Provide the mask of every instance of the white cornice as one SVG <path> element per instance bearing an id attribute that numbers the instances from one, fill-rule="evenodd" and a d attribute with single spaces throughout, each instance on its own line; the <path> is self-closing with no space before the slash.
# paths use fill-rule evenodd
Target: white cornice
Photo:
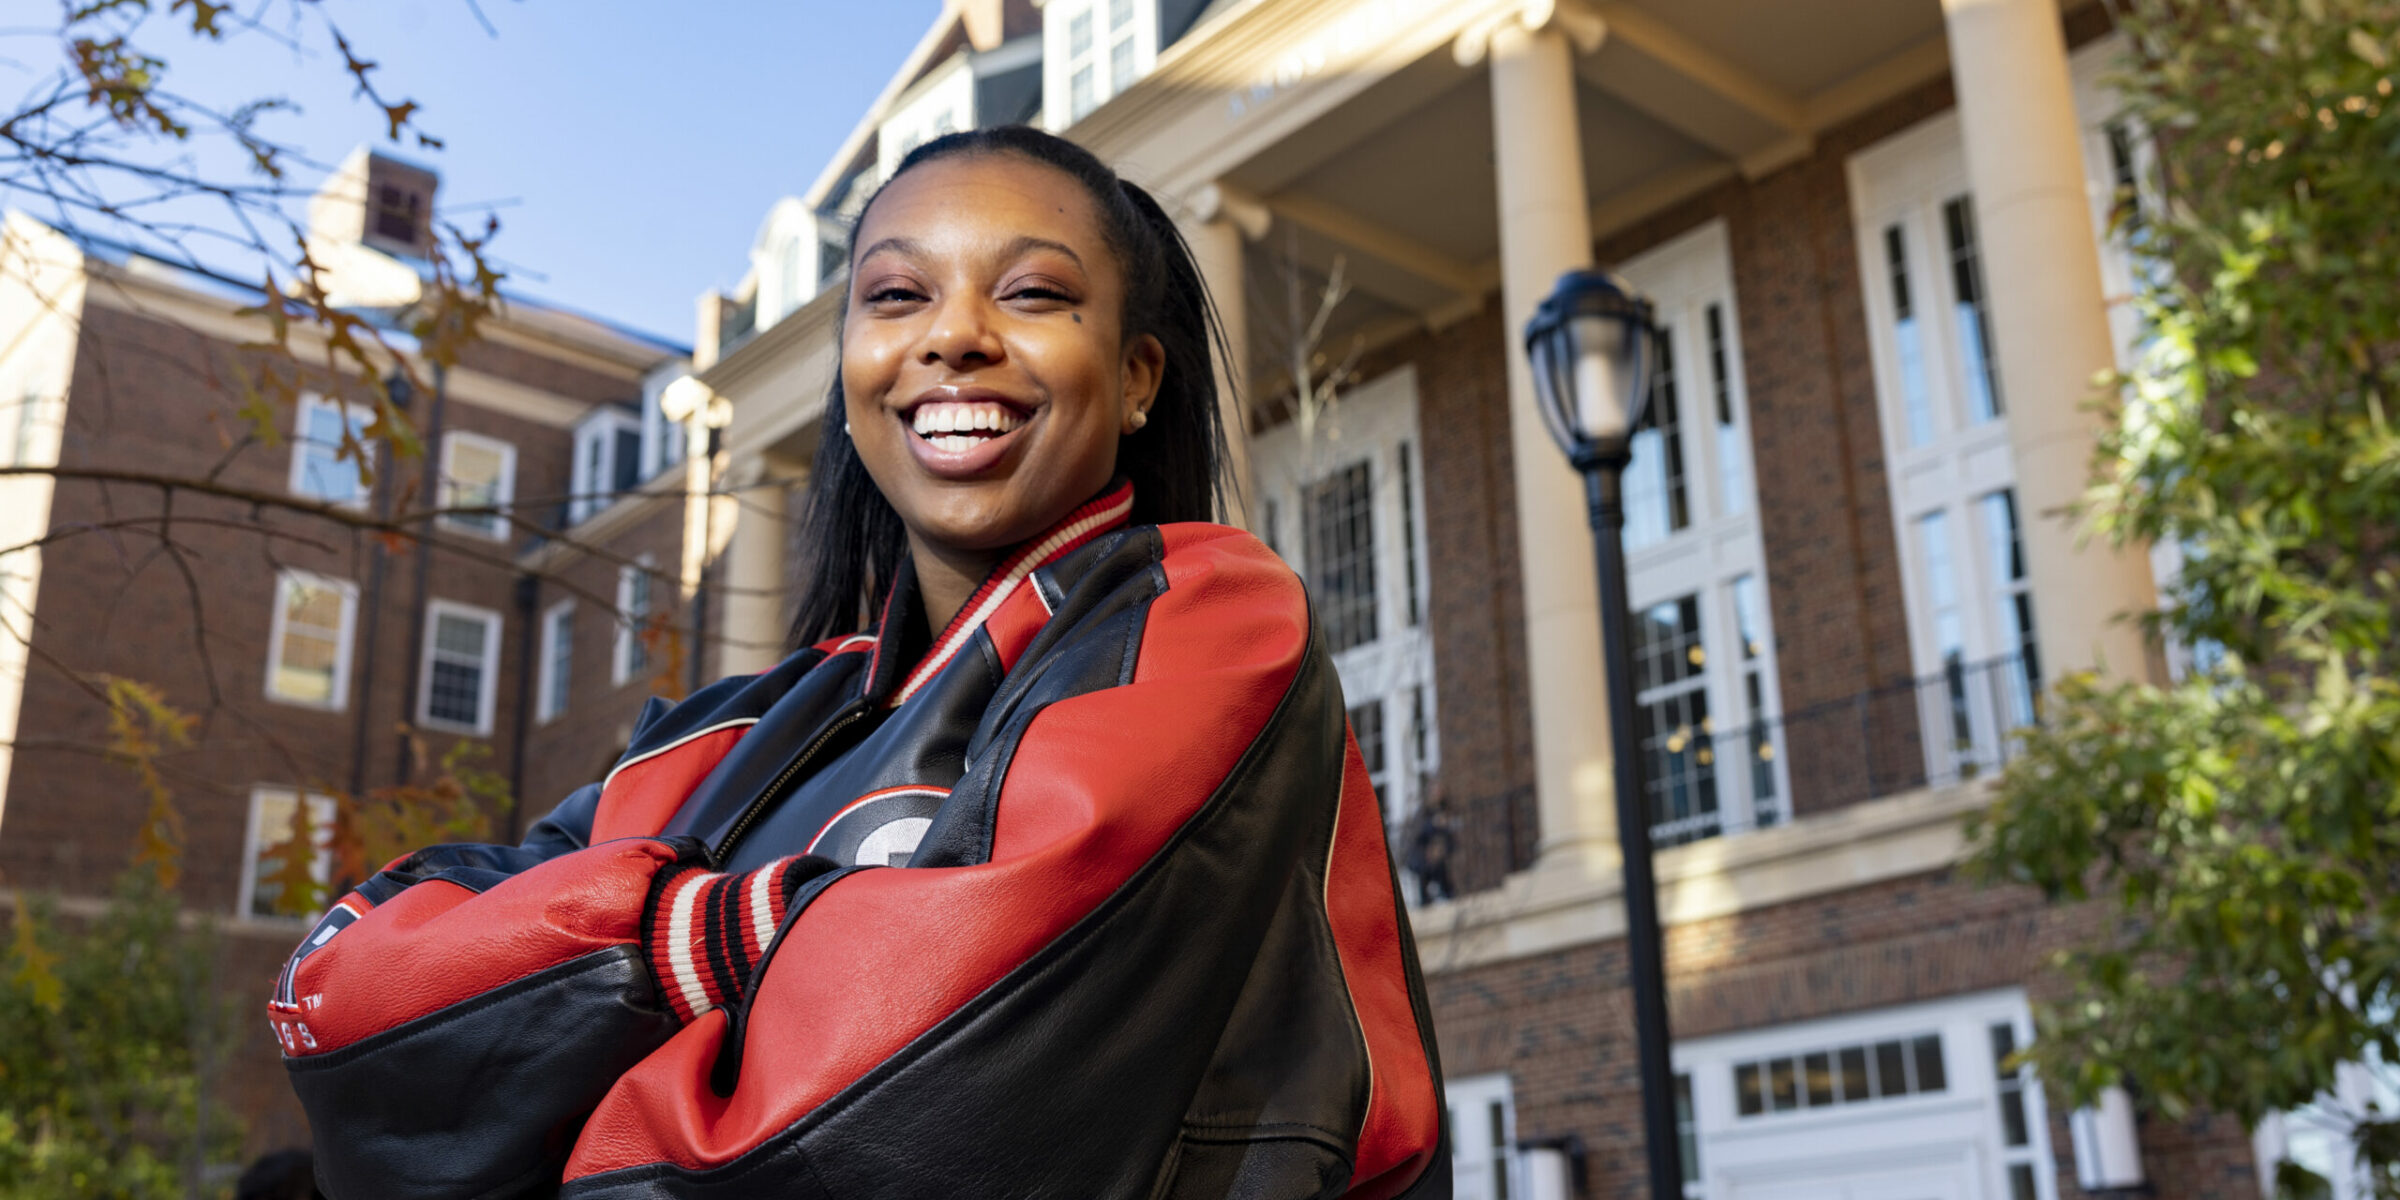
<path id="1" fill-rule="evenodd" d="M 1659 850 L 1655 862 L 1661 922 L 1668 925 L 1689 924 L 1939 870 L 1956 863 L 1965 844 L 1962 823 L 1967 815 L 1988 805 L 1994 792 L 1988 781 L 1898 794 L 1803 818 L 1791 824 Z M 1453 971 L 1623 937 L 1622 876 L 1613 870 L 1587 873 L 1572 864 L 1540 867 L 1511 876 L 1500 888 L 1411 911 L 1421 961 L 1429 974 Z"/>

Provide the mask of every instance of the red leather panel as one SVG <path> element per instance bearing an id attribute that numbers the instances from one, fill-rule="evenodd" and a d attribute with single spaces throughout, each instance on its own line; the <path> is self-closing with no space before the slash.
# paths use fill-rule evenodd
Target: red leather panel
<path id="1" fill-rule="evenodd" d="M 637 941 L 642 908 L 656 870 L 674 861 L 674 849 L 658 841 L 625 839 L 565 855 L 478 893 L 438 879 L 411 886 L 346 928 L 302 962 L 294 977 L 295 1011 L 274 1014 L 288 1044 L 314 1045 L 319 1052 L 334 1050 L 591 952 Z"/>
<path id="2" fill-rule="evenodd" d="M 1025 649 L 1046 624 L 1051 614 L 1043 603 L 1033 582 L 1028 580 L 1016 588 L 1007 600 L 988 618 L 983 627 L 995 647 L 1004 672 L 1014 667 Z"/>
<path id="3" fill-rule="evenodd" d="M 821 894 L 790 926 L 752 1001 L 741 1082 L 728 1103 L 708 1089 L 712 1022 L 699 1022 L 622 1077 L 586 1126 L 566 1178 L 662 1161 L 694 1168 L 728 1161 L 804 1116 L 1025 961 L 1111 894 L 1202 806 L 1267 721 L 1295 674 L 1308 636 L 1305 598 L 1294 574 L 1250 536 L 1221 526 L 1166 527 L 1168 591 L 1152 604 L 1132 684 L 1054 703 L 1030 724 L 1017 749 L 999 801 L 992 862 L 965 868 L 872 870 L 844 878 Z"/>
<path id="4" fill-rule="evenodd" d="M 1373 1066 L 1370 1100 L 1360 1137 L 1349 1197 L 1372 1200 L 1396 1195 L 1419 1177 L 1431 1161 L 1438 1142 L 1440 1106 L 1406 983 L 1401 937 L 1381 815 L 1355 736 L 1348 739 L 1341 803 L 1336 822 L 1325 903 L 1338 954 Z"/>
<path id="5" fill-rule="evenodd" d="M 592 845 L 619 838 L 652 836 L 662 829 L 691 793 L 751 726 L 743 724 L 708 732 L 615 771 L 607 781 L 595 813 L 591 839 Z"/>

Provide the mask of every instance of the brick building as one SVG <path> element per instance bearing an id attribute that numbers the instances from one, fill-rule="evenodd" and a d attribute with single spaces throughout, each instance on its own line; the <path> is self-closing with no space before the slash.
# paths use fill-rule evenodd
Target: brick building
<path id="1" fill-rule="evenodd" d="M 615 757 L 644 698 L 677 682 L 659 678 L 680 632 L 635 636 L 625 613 L 681 616 L 682 436 L 656 413 L 663 385 L 687 369 L 681 346 L 517 296 L 458 362 L 408 405 L 428 449 L 424 462 L 384 464 L 374 490 L 339 452 L 343 426 L 368 420 L 364 385 L 310 373 L 271 445 L 234 414 L 249 382 L 323 357 L 296 332 L 294 359 L 275 360 L 241 345 L 266 338 L 255 288 L 65 236 L 14 213 L 0 242 L 1 446 L 7 466 L 57 466 L 74 477 L 0 476 L 0 546 L 50 541 L 0 558 L 0 882 L 90 903 L 128 863 L 146 804 L 130 772 L 101 758 L 108 712 L 90 688 L 102 675 L 140 680 L 201 721 L 194 744 L 161 760 L 182 824 L 181 897 L 223 924 L 228 985 L 255 1007 L 305 921 L 281 914 L 263 860 L 288 837 L 294 805 L 308 802 L 326 834 L 331 798 L 423 777 L 458 741 L 478 742 L 535 813 Z M 328 294 L 387 323 L 396 349 L 412 352 L 399 326 L 419 290 L 436 184 L 433 173 L 363 150 L 345 162 L 311 205 L 312 253 L 330 268 Z M 316 517 L 185 491 L 168 499 L 135 476 L 202 477 L 232 489 L 385 513 L 425 509 L 424 496 L 465 511 L 437 517 L 423 548 L 361 535 Z M 226 1075 L 256 1149 L 306 1140 L 263 1020 Z M 173 553 L 153 531 L 171 502 Z"/>
<path id="2" fill-rule="evenodd" d="M 745 495 L 725 567 L 730 665 L 763 662 L 783 618 L 790 549 L 781 513 L 805 485 L 843 301 L 841 231 L 907 148 L 936 133 L 1026 118 L 1004 80 L 1038 50 L 1041 91 L 1030 118 L 1096 150 L 1178 213 L 1228 320 L 1245 406 L 1243 519 L 1308 579 L 1403 860 L 1438 1025 L 1463 1197 L 1641 1194 L 1641 1144 L 1592 565 L 1578 484 L 1535 417 L 1518 331 L 1561 271 L 1596 262 L 1622 273 L 1659 306 L 1662 367 L 1626 486 L 1642 744 L 1658 857 L 1689 1195 L 1708 1199 L 1891 1196 L 2052 1200 L 2083 1195 L 2074 1128 L 2132 1134 L 2157 1195 L 2250 1198 L 2275 1150 L 2228 1120 L 2173 1121 L 2115 1096 L 2106 1112 L 2068 1115 L 2002 1059 L 2033 1035 L 2030 1004 L 2058 986 L 2043 964 L 2096 917 L 1957 878 L 1961 831 L 2047 681 L 2080 667 L 2139 674 L 2168 669 L 2113 615 L 2148 608 L 2170 560 L 2080 546 L 2057 512 L 2080 490 L 2092 437 L 2087 381 L 2127 343 L 2127 261 L 2107 233 L 2112 209 L 2140 202 L 2146 142 L 2103 82 L 2120 42 L 2097 3 L 1826 0 L 1797 4 L 1456 0 L 971 0 L 949 4 L 808 191 L 775 206 L 733 295 L 703 298 L 695 380 L 726 415 L 721 444 Z M 1333 406 L 1298 421 L 1293 364 L 1359 362 Z M 1336 274 L 1350 284 L 1318 344 L 1293 345 Z"/>

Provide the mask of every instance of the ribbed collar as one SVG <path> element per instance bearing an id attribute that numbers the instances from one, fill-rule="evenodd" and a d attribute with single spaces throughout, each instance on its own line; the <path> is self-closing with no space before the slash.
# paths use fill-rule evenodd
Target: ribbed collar
<path id="1" fill-rule="evenodd" d="M 960 609 L 902 684 L 883 700 L 884 707 L 898 707 L 932 680 L 1033 573 L 1107 532 L 1127 525 L 1133 505 L 1133 490 L 1130 482 L 1120 480 L 1026 543 L 1001 563 Z M 878 643 L 867 674 L 870 688 L 882 678 L 883 656 L 887 650 L 898 652 L 905 633 L 893 622 L 914 620 L 919 601 L 913 569 L 904 561 L 878 625 Z"/>

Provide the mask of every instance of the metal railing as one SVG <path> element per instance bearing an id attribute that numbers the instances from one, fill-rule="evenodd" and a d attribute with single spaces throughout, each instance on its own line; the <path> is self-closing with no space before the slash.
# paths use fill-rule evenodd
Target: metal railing
<path id="1" fill-rule="evenodd" d="M 1972 780 L 1994 774 L 2019 754 L 2015 732 L 2037 722 L 2042 684 L 2038 661 L 2029 654 L 2013 654 L 1973 663 L 1955 662 L 1939 673 L 1803 707 L 1743 725 L 1655 731 L 1644 766 L 1654 845 L 1665 847 L 1787 823 L 1794 819 L 1889 795 Z M 1516 788 L 1490 794 L 1450 798 L 1402 821 L 1393 836 L 1413 904 L 1487 889 L 1532 864 L 1539 830 L 1531 788 Z"/>

